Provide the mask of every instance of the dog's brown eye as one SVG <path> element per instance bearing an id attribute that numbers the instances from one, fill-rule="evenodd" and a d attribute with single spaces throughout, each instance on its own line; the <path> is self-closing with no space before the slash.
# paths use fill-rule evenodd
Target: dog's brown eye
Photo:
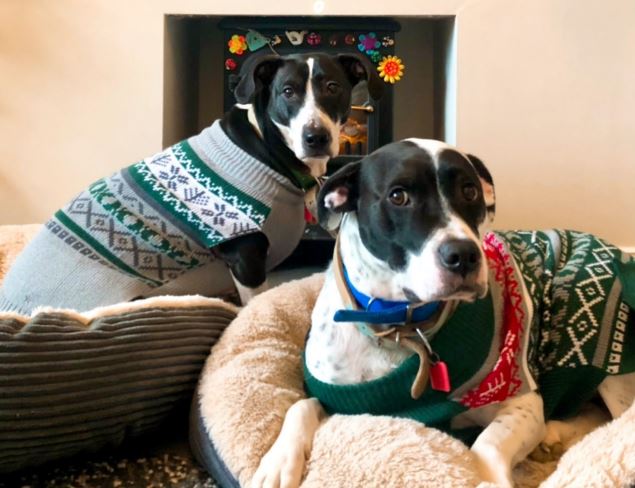
<path id="1" fill-rule="evenodd" d="M 475 184 L 467 184 L 463 186 L 462 191 L 463 195 L 466 200 L 471 202 L 472 201 L 476 200 L 478 197 L 478 190 Z"/>
<path id="2" fill-rule="evenodd" d="M 390 191 L 389 195 L 389 199 L 392 204 L 398 206 L 403 206 L 409 203 L 409 197 L 407 192 L 402 188 L 395 188 Z"/>
<path id="3" fill-rule="evenodd" d="M 289 86 L 287 86 L 283 88 L 283 93 L 286 98 L 291 98 L 295 93 L 293 88 Z"/>
<path id="4" fill-rule="evenodd" d="M 337 82 L 331 81 L 332 82 L 328 82 L 326 86 L 327 87 L 327 91 L 331 94 L 335 94 L 339 92 L 340 88 L 340 86 Z"/>

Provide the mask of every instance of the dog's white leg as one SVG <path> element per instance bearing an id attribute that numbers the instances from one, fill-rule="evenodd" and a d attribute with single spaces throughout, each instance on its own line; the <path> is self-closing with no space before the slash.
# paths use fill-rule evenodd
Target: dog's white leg
<path id="1" fill-rule="evenodd" d="M 255 288 L 250 288 L 241 284 L 232 274 L 232 278 L 240 297 L 242 305 L 246 305 L 249 301 L 257 295 L 269 289 L 269 285 L 267 281 Z"/>
<path id="2" fill-rule="evenodd" d="M 252 488 L 298 488 L 303 473 L 305 462 L 311 452 L 314 434 L 325 414 L 323 408 L 315 398 L 301 400 L 292 405 L 287 412 L 279 435 L 270 449 L 262 459 L 257 470 L 252 479 Z"/>
<path id="3" fill-rule="evenodd" d="M 492 421 L 479 436 L 473 445 L 472 450 L 476 456 L 481 474 L 485 480 L 495 483 L 502 487 L 512 487 L 513 483 L 511 473 L 513 466 L 528 455 L 544 437 L 545 427 L 542 396 L 534 392 L 515 397 L 503 403 Z"/>

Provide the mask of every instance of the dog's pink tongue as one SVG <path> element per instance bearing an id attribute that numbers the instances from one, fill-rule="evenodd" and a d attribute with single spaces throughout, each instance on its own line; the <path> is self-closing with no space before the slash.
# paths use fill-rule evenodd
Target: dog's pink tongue
<path id="1" fill-rule="evenodd" d="M 451 390 L 450 380 L 447 365 L 444 361 L 438 361 L 431 366 L 430 373 L 430 382 L 432 389 L 439 391 L 448 392 Z"/>

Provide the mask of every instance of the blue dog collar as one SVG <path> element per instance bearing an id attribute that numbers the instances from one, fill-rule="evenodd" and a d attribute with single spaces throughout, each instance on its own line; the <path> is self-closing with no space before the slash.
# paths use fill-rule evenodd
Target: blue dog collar
<path id="1" fill-rule="evenodd" d="M 339 310 L 334 314 L 334 322 L 359 322 L 373 324 L 399 324 L 403 325 L 422 322 L 432 317 L 440 309 L 440 302 L 433 302 L 417 305 L 407 301 L 394 301 L 368 296 L 357 290 L 351 282 L 346 269 L 342 264 L 343 276 L 347 287 L 357 303 L 363 310 Z"/>

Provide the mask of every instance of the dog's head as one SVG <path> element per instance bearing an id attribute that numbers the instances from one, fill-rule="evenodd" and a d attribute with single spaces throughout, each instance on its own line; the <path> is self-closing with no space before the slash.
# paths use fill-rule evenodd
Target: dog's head
<path id="1" fill-rule="evenodd" d="M 346 121 L 350 112 L 352 87 L 363 81 L 367 82 L 369 93 L 374 100 L 381 96 L 383 85 L 375 70 L 365 57 L 347 54 L 333 56 L 320 53 L 310 54 L 285 56 L 269 55 L 251 58 L 242 68 L 234 93 L 238 102 L 242 104 L 258 104 L 279 129 L 286 144 L 300 160 L 310 167 L 316 165 L 324 167 L 328 159 L 338 154 L 340 126 Z"/>
<path id="2" fill-rule="evenodd" d="M 419 139 L 411 139 L 386 145 L 360 161 L 347 165 L 327 180 L 318 197 L 318 213 L 321 224 L 330 229 L 338 225 L 343 213 L 354 212 L 362 244 L 374 257 L 389 265 L 394 289 L 400 289 L 407 300 L 424 302 L 453 299 L 473 300 L 487 293 L 487 268 L 481 245 L 481 236 L 485 226 L 494 219 L 495 203 L 493 180 L 485 166 L 478 158 L 461 152 L 439 141 Z"/>

